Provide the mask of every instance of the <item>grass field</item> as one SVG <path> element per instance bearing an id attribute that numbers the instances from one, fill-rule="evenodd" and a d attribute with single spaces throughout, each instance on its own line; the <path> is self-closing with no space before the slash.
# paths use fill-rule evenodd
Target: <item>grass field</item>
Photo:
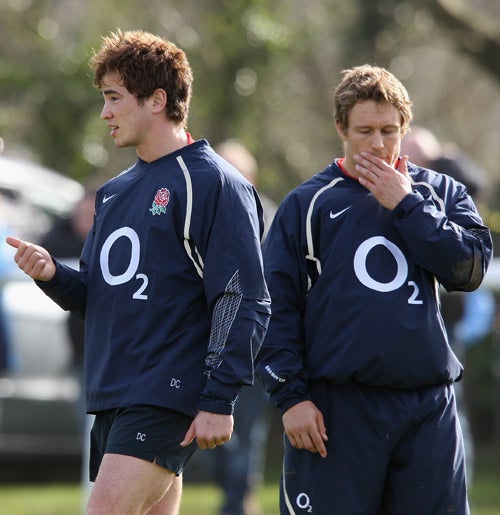
<path id="1" fill-rule="evenodd" d="M 79 485 L 39 485 L 35 486 L 23 485 L 0 486 L 0 514 L 5 515 L 81 515 L 81 491 Z M 470 495 L 472 515 L 500 515 L 500 470 L 492 473 L 476 473 L 476 481 Z M 211 485 L 185 485 L 181 515 L 216 515 L 220 500 L 220 492 Z M 261 504 L 263 515 L 279 515 L 278 504 L 278 484 L 268 484 L 259 491 L 259 500 Z"/>

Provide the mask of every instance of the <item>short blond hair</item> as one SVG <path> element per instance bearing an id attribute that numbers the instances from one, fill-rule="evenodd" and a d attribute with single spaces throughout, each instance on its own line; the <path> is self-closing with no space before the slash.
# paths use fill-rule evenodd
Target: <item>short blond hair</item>
<path id="1" fill-rule="evenodd" d="M 401 118 L 401 129 L 403 136 L 408 130 L 413 116 L 412 111 L 412 104 L 408 92 L 400 81 L 391 73 L 383 68 L 366 64 L 342 71 L 343 79 L 336 88 L 334 94 L 334 121 L 341 126 L 344 131 L 349 127 L 349 113 L 357 102 L 371 100 L 390 104 L 400 112 Z"/>

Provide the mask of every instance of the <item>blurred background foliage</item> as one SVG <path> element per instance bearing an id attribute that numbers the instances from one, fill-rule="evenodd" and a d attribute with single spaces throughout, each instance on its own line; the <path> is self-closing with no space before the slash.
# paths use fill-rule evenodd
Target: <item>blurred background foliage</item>
<path id="1" fill-rule="evenodd" d="M 332 93 L 343 69 L 367 62 L 387 67 L 404 82 L 413 100 L 415 123 L 431 128 L 441 141 L 457 143 L 491 179 L 490 194 L 480 211 L 493 230 L 496 241 L 500 236 L 500 164 L 500 2 L 494 0 L 202 0 L 1 0 L 0 11 L 0 151 L 7 155 L 31 159 L 83 182 L 102 181 L 120 172 L 134 160 L 133 150 L 115 149 L 104 122 L 99 119 L 102 102 L 99 92 L 93 88 L 88 60 L 93 48 L 100 47 L 101 36 L 117 29 L 144 29 L 171 39 L 186 51 L 195 73 L 194 93 L 188 127 L 195 138 L 206 138 L 214 145 L 227 138 L 240 138 L 254 154 L 260 166 L 260 189 L 279 202 L 289 190 L 326 165 L 341 151 L 332 119 Z M 490 340 L 472 353 L 474 386 L 480 386 L 481 399 L 490 399 L 486 407 L 476 403 L 474 426 L 480 438 L 491 439 L 494 426 L 500 427 L 498 383 L 490 385 L 492 362 L 499 359 Z M 490 430 L 481 433 L 486 415 Z"/>
<path id="2" fill-rule="evenodd" d="M 195 138 L 206 137 L 214 145 L 227 137 L 239 137 L 256 154 L 261 170 L 261 188 L 278 202 L 288 190 L 330 162 L 340 150 L 331 115 L 333 89 L 343 69 L 368 62 L 389 68 L 405 83 L 415 104 L 415 122 L 430 127 L 441 140 L 455 142 L 485 169 L 495 185 L 500 177 L 500 65 L 500 3 L 495 0 L 349 0 L 208 0 L 193 2 L 174 0 L 7 0 L 0 2 L 0 128 L 4 155 L 26 156 L 82 181 L 94 176 L 105 178 L 116 174 L 130 163 L 133 151 L 116 150 L 100 117 L 101 97 L 93 87 L 88 61 L 93 48 L 99 47 L 101 36 L 115 29 L 143 28 L 178 43 L 187 53 L 196 75 L 189 127 Z M 489 200 L 496 207 L 496 198 Z"/>

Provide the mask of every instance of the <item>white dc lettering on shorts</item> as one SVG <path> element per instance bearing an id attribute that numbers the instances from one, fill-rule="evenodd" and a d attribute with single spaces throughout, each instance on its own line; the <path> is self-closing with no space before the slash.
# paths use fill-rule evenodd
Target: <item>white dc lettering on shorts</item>
<path id="1" fill-rule="evenodd" d="M 178 379 L 174 378 L 172 378 L 170 384 L 170 386 L 178 389 L 180 388 L 180 383 L 182 382 Z"/>
<path id="2" fill-rule="evenodd" d="M 309 496 L 305 493 L 301 492 L 303 493 L 298 494 L 296 500 L 296 504 L 298 508 L 307 510 L 308 512 L 312 512 L 312 505 L 311 505 Z"/>
<path id="3" fill-rule="evenodd" d="M 136 441 L 137 440 L 144 442 L 146 438 L 146 434 L 144 433 L 138 432 L 136 437 Z"/>

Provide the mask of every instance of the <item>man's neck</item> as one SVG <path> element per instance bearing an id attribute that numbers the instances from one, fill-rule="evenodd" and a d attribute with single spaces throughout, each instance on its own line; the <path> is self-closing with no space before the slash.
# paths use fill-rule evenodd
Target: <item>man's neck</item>
<path id="1" fill-rule="evenodd" d="M 137 156 L 141 159 L 147 162 L 152 162 L 166 155 L 176 151 L 188 145 L 189 143 L 188 135 L 183 126 L 169 124 L 161 130 L 155 133 L 162 135 L 157 138 L 151 137 L 147 142 L 140 146 L 136 147 Z"/>
<path id="2" fill-rule="evenodd" d="M 354 179 L 358 179 L 360 175 L 356 170 L 355 168 L 355 164 L 353 160 L 346 157 L 338 159 L 338 164 L 343 173 Z"/>

